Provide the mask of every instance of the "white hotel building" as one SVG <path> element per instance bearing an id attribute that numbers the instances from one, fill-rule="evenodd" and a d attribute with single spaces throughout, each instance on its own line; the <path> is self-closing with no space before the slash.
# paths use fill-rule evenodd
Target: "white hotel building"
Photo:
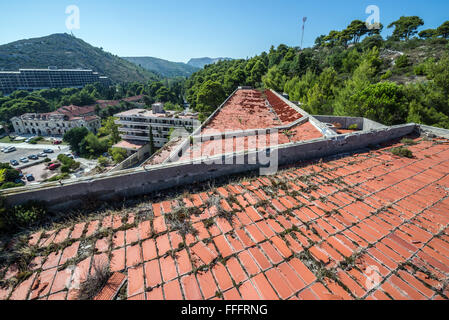
<path id="1" fill-rule="evenodd" d="M 165 111 L 163 103 L 157 103 L 152 105 L 152 110 L 140 109 L 133 109 L 114 115 L 117 119 L 116 124 L 120 125 L 119 130 L 121 134 L 121 138 L 126 141 L 132 141 L 140 143 L 148 143 L 150 140 L 150 127 L 152 128 L 154 145 L 157 149 L 163 147 L 169 140 L 170 130 L 175 129 L 186 130 L 190 132 L 200 126 L 200 122 L 197 120 L 198 114 L 194 113 L 169 111 Z"/>

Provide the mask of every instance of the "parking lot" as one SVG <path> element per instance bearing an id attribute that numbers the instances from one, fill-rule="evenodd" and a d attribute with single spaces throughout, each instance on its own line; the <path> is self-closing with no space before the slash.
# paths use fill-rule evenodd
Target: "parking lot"
<path id="1" fill-rule="evenodd" d="M 11 160 L 15 160 L 19 161 L 20 165 L 15 168 L 20 168 L 31 164 L 40 160 L 32 160 L 28 159 L 29 161 L 28 163 L 24 163 L 20 162 L 20 158 L 26 158 L 31 155 L 36 155 L 43 152 L 44 149 L 51 149 L 55 152 L 47 155 L 50 159 L 54 159 L 61 153 L 65 153 L 70 152 L 70 147 L 66 146 L 42 145 L 32 145 L 24 143 L 18 144 L 8 144 L 0 143 L 0 148 L 11 146 L 14 146 L 17 150 L 13 152 L 9 153 L 0 152 L 0 163 L 10 163 Z M 40 158 L 41 161 L 43 158 Z"/>
<path id="2" fill-rule="evenodd" d="M 26 181 L 26 184 L 41 182 L 58 174 L 58 171 L 51 171 L 46 168 L 46 164 L 41 162 L 46 158 L 40 158 L 37 160 L 31 160 L 27 157 L 31 155 L 36 155 L 43 152 L 44 149 L 50 149 L 54 151 L 54 153 L 47 154 L 48 158 L 55 160 L 59 154 L 70 153 L 71 151 L 69 146 L 65 145 L 45 145 L 43 144 L 33 145 L 26 143 L 14 144 L 0 143 L 0 149 L 5 147 L 14 146 L 17 150 L 13 152 L 9 153 L 0 152 L 0 163 L 10 163 L 11 160 L 18 160 L 19 165 L 13 167 L 21 170 L 24 175 L 32 174 L 35 179 L 35 181 L 30 182 Z M 81 170 L 74 175 L 78 177 L 83 175 L 96 167 L 98 161 L 79 158 L 74 159 L 81 163 Z M 24 156 L 30 162 L 26 163 L 19 162 Z"/>

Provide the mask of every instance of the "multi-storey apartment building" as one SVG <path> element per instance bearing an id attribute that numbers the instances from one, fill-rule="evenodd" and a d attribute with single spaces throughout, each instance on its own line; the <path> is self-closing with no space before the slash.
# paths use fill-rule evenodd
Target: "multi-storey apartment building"
<path id="1" fill-rule="evenodd" d="M 11 119 L 16 134 L 32 135 L 47 136 L 63 136 L 68 131 L 77 127 L 85 127 L 96 134 L 101 125 L 101 119 L 95 115 L 95 107 L 79 107 L 74 105 L 63 107 L 54 112 L 37 114 L 35 113 L 31 113 L 25 114 L 19 117 L 15 117 Z"/>
<path id="2" fill-rule="evenodd" d="M 115 115 L 117 119 L 116 122 L 120 127 L 121 136 L 123 140 L 131 141 L 146 142 L 150 142 L 150 127 L 152 128 L 153 136 L 154 146 L 158 148 L 162 147 L 169 141 L 171 129 L 178 129 L 190 132 L 199 126 L 198 114 L 183 112 L 165 111 L 163 108 L 163 104 L 157 103 L 153 105 L 152 110 L 138 109 L 129 110 Z"/>
<path id="3" fill-rule="evenodd" d="M 109 84 L 109 78 L 101 76 L 98 73 L 91 70 L 71 69 L 58 69 L 51 67 L 47 69 L 21 69 L 18 71 L 0 71 L 0 90 L 5 96 L 17 90 L 23 90 L 30 91 L 53 88 L 81 88 L 88 84 L 99 82 L 105 84 Z"/>

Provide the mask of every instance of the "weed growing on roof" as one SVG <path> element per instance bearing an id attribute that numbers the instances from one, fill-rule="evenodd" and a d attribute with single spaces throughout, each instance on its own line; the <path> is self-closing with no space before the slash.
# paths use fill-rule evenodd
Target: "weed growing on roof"
<path id="1" fill-rule="evenodd" d="M 78 300 L 93 300 L 97 294 L 101 291 L 108 281 L 112 274 L 108 267 L 105 265 L 100 265 L 95 263 L 92 265 L 93 271 L 88 276 L 85 282 L 81 283 L 78 296 Z"/>
<path id="2" fill-rule="evenodd" d="M 397 147 L 392 149 L 391 148 L 391 153 L 396 156 L 409 158 L 413 158 L 413 154 L 409 149 L 402 147 Z"/>
<path id="3" fill-rule="evenodd" d="M 196 209 L 197 210 L 201 210 L 195 207 L 189 208 L 184 207 L 180 207 L 174 210 L 173 210 L 165 216 L 168 222 L 174 230 L 178 230 L 181 236 L 185 237 L 189 233 L 195 236 L 199 233 L 192 225 L 190 219 L 191 215 L 197 213 Z M 198 212 L 201 214 L 201 211 Z"/>
<path id="4" fill-rule="evenodd" d="M 415 141 L 415 140 L 407 138 L 405 138 L 401 140 L 401 143 L 405 145 L 411 146 L 419 144 Z"/>
<path id="5" fill-rule="evenodd" d="M 211 228 L 215 223 L 214 218 L 207 218 L 209 219 L 203 220 L 204 227 L 207 229 Z"/>

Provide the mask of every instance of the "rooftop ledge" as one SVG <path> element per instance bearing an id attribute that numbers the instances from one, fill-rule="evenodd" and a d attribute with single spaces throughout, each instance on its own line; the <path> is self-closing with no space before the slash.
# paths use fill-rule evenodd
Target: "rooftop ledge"
<path id="1" fill-rule="evenodd" d="M 70 207 L 79 202 L 81 198 L 90 195 L 95 196 L 102 200 L 120 197 L 136 196 L 197 182 L 201 182 L 227 175 L 257 170 L 264 166 L 263 164 L 249 164 L 248 159 L 257 157 L 258 153 L 269 150 L 278 153 L 278 165 L 280 166 L 302 161 L 321 158 L 343 153 L 352 152 L 402 137 L 414 132 L 426 131 L 439 136 L 449 136 L 448 130 L 420 126 L 413 123 L 363 132 L 350 133 L 333 137 L 325 137 L 309 141 L 292 143 L 268 148 L 264 150 L 255 151 L 253 150 L 175 163 L 170 163 L 131 169 L 64 181 L 11 189 L 0 192 L 8 205 L 19 205 L 31 200 L 46 201 L 50 207 Z M 238 159 L 243 156 L 245 165 L 233 164 L 205 164 L 222 159 L 223 160 Z"/>

